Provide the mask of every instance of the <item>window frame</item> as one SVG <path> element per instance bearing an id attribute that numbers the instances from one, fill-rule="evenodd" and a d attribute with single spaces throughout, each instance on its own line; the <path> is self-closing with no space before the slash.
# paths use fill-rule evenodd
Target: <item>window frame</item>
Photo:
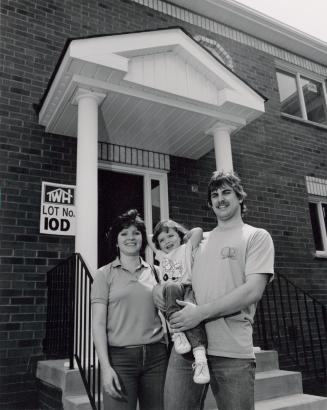
<path id="1" fill-rule="evenodd" d="M 315 254 L 318 258 L 319 257 L 327 258 L 327 227 L 326 229 L 323 213 L 322 204 L 325 204 L 327 207 L 327 197 L 318 197 L 310 195 L 309 198 L 308 202 L 312 204 L 316 204 L 317 206 L 318 220 L 320 229 L 322 244 L 324 249 L 323 250 L 319 250 L 315 249 Z M 312 221 L 310 216 L 310 221 L 312 227 Z"/>
<path id="2" fill-rule="evenodd" d="M 277 79 L 277 72 L 281 72 L 287 74 L 295 76 L 295 80 L 297 89 L 297 95 L 299 100 L 301 115 L 301 117 L 283 112 L 281 110 L 281 116 L 297 120 L 300 122 L 308 123 L 322 128 L 327 129 L 327 124 L 320 123 L 309 120 L 307 114 L 307 110 L 304 96 L 303 91 L 301 84 L 301 78 L 311 80 L 320 83 L 322 87 L 322 92 L 324 108 L 327 122 L 327 78 L 323 76 L 290 64 L 279 60 L 275 61 L 277 86 L 279 91 L 279 87 Z"/>

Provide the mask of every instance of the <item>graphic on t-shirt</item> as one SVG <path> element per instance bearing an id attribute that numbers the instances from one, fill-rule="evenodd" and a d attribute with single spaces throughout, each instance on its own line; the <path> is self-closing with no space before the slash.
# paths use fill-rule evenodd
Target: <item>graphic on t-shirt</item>
<path id="1" fill-rule="evenodd" d="M 162 261 L 161 266 L 162 266 L 162 270 L 163 280 L 166 281 L 170 280 L 175 281 L 179 279 L 182 275 L 183 268 L 182 265 L 181 261 L 174 261 L 170 259 L 165 257 Z"/>
<path id="2" fill-rule="evenodd" d="M 222 259 L 230 258 L 231 259 L 236 259 L 236 255 L 237 251 L 236 248 L 230 247 L 224 247 L 223 249 L 222 247 L 221 253 Z"/>

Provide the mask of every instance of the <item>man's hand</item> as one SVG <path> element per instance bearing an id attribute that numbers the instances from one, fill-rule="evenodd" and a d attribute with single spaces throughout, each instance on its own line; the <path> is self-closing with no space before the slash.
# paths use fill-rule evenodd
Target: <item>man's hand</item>
<path id="1" fill-rule="evenodd" d="M 166 306 L 165 301 L 163 295 L 163 290 L 164 286 L 162 285 L 156 285 L 153 289 L 152 294 L 154 303 L 158 309 L 164 312 L 166 311 Z"/>
<path id="2" fill-rule="evenodd" d="M 196 305 L 190 302 L 181 301 L 177 300 L 177 303 L 181 306 L 185 307 L 179 311 L 172 314 L 169 321 L 170 325 L 174 332 L 180 332 L 191 329 L 197 326 L 201 321 L 202 323 L 202 318 L 199 306 Z"/>

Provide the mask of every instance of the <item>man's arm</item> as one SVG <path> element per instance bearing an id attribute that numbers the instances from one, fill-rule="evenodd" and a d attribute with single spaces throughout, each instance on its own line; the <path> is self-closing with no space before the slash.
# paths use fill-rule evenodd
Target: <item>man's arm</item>
<path id="1" fill-rule="evenodd" d="M 243 309 L 260 300 L 265 289 L 269 276 L 268 274 L 252 274 L 247 276 L 247 281 L 243 284 L 222 297 L 212 302 L 199 306 L 180 301 L 178 303 L 185 308 L 171 315 L 170 324 L 173 330 L 178 331 L 184 331 L 193 328 L 203 321 L 227 316 Z"/>

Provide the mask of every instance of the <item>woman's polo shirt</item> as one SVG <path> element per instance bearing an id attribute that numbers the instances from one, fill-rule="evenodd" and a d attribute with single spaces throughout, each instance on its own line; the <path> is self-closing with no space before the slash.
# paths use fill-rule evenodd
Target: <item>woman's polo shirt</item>
<path id="1" fill-rule="evenodd" d="M 107 305 L 108 309 L 107 318 L 107 328 L 108 342 L 110 346 L 129 346 L 155 343 L 163 340 L 163 330 L 161 321 L 153 301 L 152 290 L 156 283 L 151 267 L 144 261 L 140 258 L 140 265 L 134 274 L 123 268 L 119 259 L 117 257 L 113 262 L 100 268 L 96 272 L 91 292 L 91 303 L 101 303 Z"/>

